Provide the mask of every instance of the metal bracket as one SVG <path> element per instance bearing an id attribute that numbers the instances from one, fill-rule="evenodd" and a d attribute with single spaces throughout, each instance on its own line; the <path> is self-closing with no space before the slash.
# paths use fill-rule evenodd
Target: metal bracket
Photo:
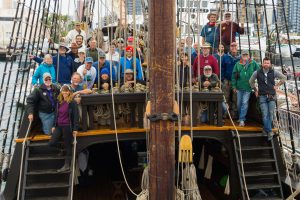
<path id="1" fill-rule="evenodd" d="M 169 120 L 174 122 L 177 121 L 178 121 L 178 115 L 176 113 L 172 112 L 170 113 L 157 113 L 147 116 L 150 121 L 151 122 L 155 122 L 160 120 L 165 121 Z"/>

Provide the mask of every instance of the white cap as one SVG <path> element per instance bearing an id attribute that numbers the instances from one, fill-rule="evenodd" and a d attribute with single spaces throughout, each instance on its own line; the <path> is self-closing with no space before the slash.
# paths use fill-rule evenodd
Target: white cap
<path id="1" fill-rule="evenodd" d="M 86 52 L 85 48 L 79 48 L 78 51 L 78 53 L 86 53 Z"/>

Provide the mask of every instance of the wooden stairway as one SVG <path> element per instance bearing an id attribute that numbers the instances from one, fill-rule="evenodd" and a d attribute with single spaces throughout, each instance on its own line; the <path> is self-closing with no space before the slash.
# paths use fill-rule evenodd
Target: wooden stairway
<path id="1" fill-rule="evenodd" d="M 261 133 L 250 133 L 240 132 L 239 135 L 240 135 L 242 158 L 247 189 L 249 196 L 251 200 L 280 200 L 284 199 L 283 194 L 277 160 L 275 152 L 273 139 L 270 141 L 267 140 L 267 136 L 265 136 Z M 232 132 L 234 139 L 234 147 L 237 165 L 238 167 L 239 180 L 241 184 L 242 194 L 244 200 L 247 200 L 246 191 L 243 182 L 243 178 L 242 171 L 241 167 L 240 150 L 238 139 L 235 132 Z"/>
<path id="2" fill-rule="evenodd" d="M 61 168 L 64 164 L 64 159 L 67 157 L 59 155 L 60 150 L 49 146 L 47 142 L 29 142 L 25 153 L 22 184 L 21 191 L 21 199 L 24 200 L 65 200 L 70 199 L 71 183 L 71 170 L 63 172 L 58 173 L 57 169 Z"/>

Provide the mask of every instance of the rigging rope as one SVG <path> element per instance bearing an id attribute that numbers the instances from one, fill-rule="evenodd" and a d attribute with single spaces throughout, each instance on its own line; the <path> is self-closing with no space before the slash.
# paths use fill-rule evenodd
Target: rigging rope
<path id="1" fill-rule="evenodd" d="M 234 130 L 236 133 L 237 138 L 238 142 L 239 153 L 240 159 L 240 163 L 242 178 L 242 183 L 240 183 L 244 185 L 244 186 L 247 199 L 248 200 L 250 200 L 249 193 L 248 195 L 248 190 L 245 177 L 244 166 L 241 147 L 240 135 L 238 130 L 237 129 L 229 111 L 229 105 L 227 104 L 225 96 L 223 94 L 223 98 L 226 105 L 226 112 L 227 112 L 231 123 L 234 128 Z"/>
<path id="2" fill-rule="evenodd" d="M 289 29 L 287 21 L 285 9 L 284 2 L 285 1 L 281 0 L 282 5 L 281 9 L 282 8 L 283 17 L 284 17 L 285 26 L 287 37 L 289 48 L 291 61 L 292 65 L 293 73 L 294 75 L 296 71 L 295 69 L 295 66 L 293 57 L 292 53 L 291 44 L 290 40 Z M 298 102 L 298 109 L 300 109 L 300 100 L 298 86 L 296 78 L 294 78 L 295 88 L 296 86 L 296 91 Z"/>
<path id="3" fill-rule="evenodd" d="M 70 199 L 73 200 L 73 196 L 74 186 L 75 182 L 74 184 L 75 176 L 76 160 L 76 156 L 77 140 L 77 135 L 75 135 L 77 134 L 73 135 L 74 139 L 73 144 L 73 153 L 72 157 L 73 155 L 72 162 L 72 167 L 71 182 L 72 186 L 71 184 Z"/>
<path id="4" fill-rule="evenodd" d="M 4 96 L 3 99 L 4 100 L 3 103 L 0 118 L 2 118 L 4 113 L 5 103 L 7 97 L 8 91 L 9 90 L 5 90 Z M 7 134 L 6 134 L 3 139 L 2 144 L 1 152 L 4 153 L 5 153 L 5 149 L 7 137 Z M 11 71 L 13 67 L 13 60 L 11 60 L 10 67 L 10 71 L 8 75 L 7 81 L 7 85 L 9 84 L 11 76 Z M 16 38 L 14 46 L 14 51 L 15 51 L 18 39 L 17 35 Z M 17 29 L 17 33 L 19 33 L 21 24 L 21 21 Z M 16 33 L 12 32 L 10 44 L 12 42 L 14 34 Z M 22 18 L 23 16 L 24 7 L 22 7 L 21 16 Z M 28 19 L 29 19 L 31 11 L 29 11 L 28 14 Z M 8 60 L 5 65 L 5 70 L 3 71 L 6 71 L 6 67 L 8 62 Z M 0 171 L 2 171 L 2 166 L 3 168 L 2 164 L 0 167 Z M 2 121 L 1 119 L 0 123 L 0 127 L 1 127 Z M 10 114 L 8 119 L 10 119 L 11 115 Z M 17 12 L 16 14 L 16 18 L 18 16 Z M 3 77 L 3 82 L 5 78 L 6 77 Z M 36 1 L 35 3 L 35 9 L 36 7 Z M 7 123 L 7 127 L 8 127 L 9 123 Z M 1 92 L 0 94 L 0 99 L 1 97 Z M 32 0 L 31 3 L 30 5 L 32 5 Z M 36 13 L 32 14 L 35 15 L 35 14 Z M 6 128 L 7 131 L 8 128 Z M 20 5 L 19 3 L 18 6 Z M 14 27 L 13 30 L 14 32 Z M 24 6 L 24 4 L 22 5 Z M 26 27 L 28 27 L 27 25 Z M 33 18 L 34 20 L 34 17 Z M 16 79 L 17 81 L 17 78 Z"/>
<path id="5" fill-rule="evenodd" d="M 12 133 L 9 145 L 8 153 L 10 156 L 11 152 L 13 141 L 17 134 L 17 132 L 15 132 L 15 128 L 17 127 L 17 122 L 20 122 L 20 120 L 17 120 L 19 106 L 17 106 L 20 100 L 21 94 L 21 89 L 23 86 L 24 82 L 23 82 L 25 74 L 24 72 L 22 75 L 22 81 L 20 86 L 19 95 L 17 98 L 16 110 L 12 127 Z M 19 77 L 19 71 L 18 71 L 16 76 L 14 89 L 13 90 L 13 99 L 15 96 L 16 92 L 18 84 L 17 84 Z M 37 13 L 36 22 L 38 22 L 40 16 L 40 12 L 42 4 L 40 0 L 39 5 L 39 12 Z M 9 114 L 10 113 L 12 113 L 13 105 L 14 105 L 14 101 L 11 101 Z M 10 119 L 9 117 L 7 124 L 7 129 L 8 129 L 10 122 L 11 117 Z M 22 53 L 21 55 L 18 66 L 20 66 L 22 58 Z M 8 157 L 8 163 L 7 168 L 9 167 L 10 159 L 10 157 Z M 34 35 L 35 38 L 38 29 L 36 29 Z M 46 1 L 44 1 L 43 8 L 46 8 L 45 7 Z M 39 39 L 37 45 L 39 48 L 39 44 L 40 40 Z M 40 31 L 41 33 L 42 26 L 41 24 L 40 29 L 39 33 Z M 35 40 L 33 42 L 33 47 L 34 49 Z M 25 84 L 25 86 L 28 82 L 28 78 Z M 44 9 L 43 10 L 42 17 L 44 14 Z M 21 119 L 21 116 L 19 116 L 19 119 Z M 35 17 L 36 16 L 33 16 L 33 20 Z M 23 107 L 22 109 L 24 109 Z M 27 57 L 26 58 L 27 60 Z"/>
<path id="6" fill-rule="evenodd" d="M 284 87 L 285 97 L 288 113 L 289 132 L 290 134 L 291 140 L 291 144 L 293 152 L 294 155 L 295 153 L 295 146 L 293 134 L 291 127 L 291 117 L 289 111 L 290 111 L 289 106 L 288 97 L 287 92 L 286 83 L 284 83 Z M 274 16 L 275 26 L 277 37 L 277 43 L 278 43 L 281 66 L 282 72 L 284 72 L 283 66 L 283 62 L 281 52 L 281 43 L 279 37 L 279 33 L 277 21 L 277 13 L 275 7 L 274 0 L 272 0 L 273 12 Z"/>
<path id="7" fill-rule="evenodd" d="M 21 158 L 20 167 L 19 176 L 18 187 L 17 196 L 17 200 L 20 200 L 21 196 L 20 198 L 21 192 L 21 186 L 23 175 L 23 168 L 24 162 L 25 150 L 27 146 L 28 136 L 31 128 L 32 122 L 33 121 L 30 121 L 25 135 L 24 139 L 22 143 L 22 149 Z"/>
<path id="8" fill-rule="evenodd" d="M 249 55 L 251 59 L 252 57 L 251 51 L 250 38 L 249 26 L 248 11 L 248 7 L 249 5 L 247 4 L 247 0 L 243 0 L 244 2 L 245 9 L 246 13 L 245 12 L 246 19 L 247 31 L 248 43 Z M 242 23 L 244 23 L 243 21 Z"/>

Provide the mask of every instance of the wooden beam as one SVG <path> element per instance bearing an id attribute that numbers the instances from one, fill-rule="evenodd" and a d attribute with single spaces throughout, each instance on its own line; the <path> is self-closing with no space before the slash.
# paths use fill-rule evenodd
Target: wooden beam
<path id="1" fill-rule="evenodd" d="M 149 83 L 151 107 L 151 114 L 156 113 L 169 113 L 173 111 L 174 99 L 173 69 L 175 62 L 175 35 L 176 31 L 175 16 L 175 0 L 151 0 L 149 3 L 149 16 L 150 56 L 149 68 L 150 72 L 150 83 Z M 150 124 L 150 151 L 149 194 L 150 200 L 175 200 L 175 136 L 174 123 L 169 121 L 157 121 Z"/>

